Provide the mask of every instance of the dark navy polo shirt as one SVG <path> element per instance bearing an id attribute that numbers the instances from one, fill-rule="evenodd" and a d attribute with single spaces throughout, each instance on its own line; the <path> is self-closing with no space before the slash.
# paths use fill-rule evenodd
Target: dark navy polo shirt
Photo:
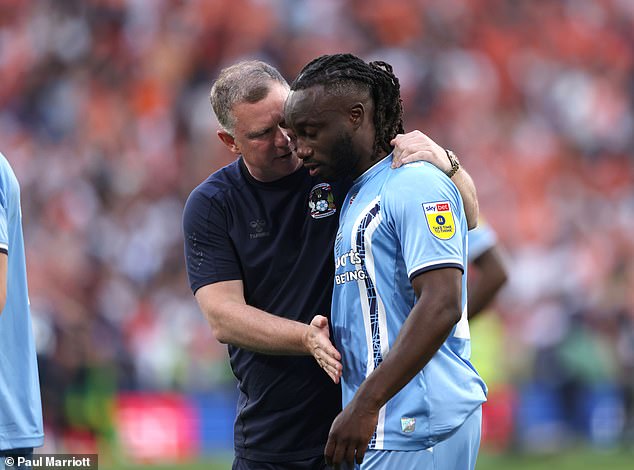
<path id="1" fill-rule="evenodd" d="M 349 184 L 331 185 L 311 176 L 303 167 L 292 174 L 271 183 L 260 183 L 249 174 L 242 160 L 238 160 L 210 176 L 191 193 L 186 204 L 183 218 L 187 272 L 193 292 L 205 285 L 226 280 L 243 280 L 246 303 L 276 315 L 308 324 L 316 314 L 330 315 L 334 271 L 333 245 L 338 223 L 339 210 Z M 229 345 L 230 364 L 238 380 L 239 398 L 234 434 L 236 455 L 249 459 L 273 462 L 298 460 L 322 454 L 331 424 L 341 407 L 341 392 L 311 356 L 267 355 Z"/>

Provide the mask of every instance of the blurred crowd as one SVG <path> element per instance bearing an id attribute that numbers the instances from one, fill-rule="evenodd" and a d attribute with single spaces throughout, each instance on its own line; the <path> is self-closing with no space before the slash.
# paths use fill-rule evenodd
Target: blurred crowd
<path id="1" fill-rule="evenodd" d="M 406 129 L 419 129 L 457 153 L 477 184 L 482 215 L 495 229 L 506 252 L 511 280 L 495 304 L 495 328 L 474 339 L 486 342 L 498 331 L 499 350 L 495 357 L 493 384 L 545 384 L 563 392 L 609 382 L 623 395 L 622 434 L 632 429 L 634 381 L 634 2 L 627 0 L 186 0 L 0 0 L 0 149 L 12 164 L 21 183 L 31 302 L 40 361 L 45 415 L 50 436 L 65 429 L 102 427 L 103 405 L 116 390 L 167 390 L 202 391 L 233 385 L 224 347 L 214 341 L 188 287 L 183 261 L 181 212 L 188 193 L 211 172 L 232 160 L 219 142 L 208 96 L 211 84 L 221 68 L 243 58 L 260 58 L 276 66 L 290 80 L 311 59 L 323 53 L 350 51 L 366 59 L 390 62 L 401 80 Z"/>

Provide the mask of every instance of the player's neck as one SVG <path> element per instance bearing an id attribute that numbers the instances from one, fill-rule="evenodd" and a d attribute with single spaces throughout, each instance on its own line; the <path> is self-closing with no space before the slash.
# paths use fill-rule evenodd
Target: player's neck
<path id="1" fill-rule="evenodd" d="M 375 153 L 368 152 L 363 154 L 355 168 L 355 171 L 353 177 L 355 179 L 362 175 L 369 169 L 379 162 L 389 154 L 382 149 L 380 149 Z"/>

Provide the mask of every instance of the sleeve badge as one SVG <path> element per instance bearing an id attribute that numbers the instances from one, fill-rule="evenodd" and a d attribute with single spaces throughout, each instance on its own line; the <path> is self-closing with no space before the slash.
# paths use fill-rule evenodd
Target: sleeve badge
<path id="1" fill-rule="evenodd" d="M 428 227 L 431 233 L 437 238 L 444 240 L 452 238 L 456 230 L 453 214 L 451 209 L 451 205 L 449 201 L 425 203 L 422 204 L 426 217 Z"/>

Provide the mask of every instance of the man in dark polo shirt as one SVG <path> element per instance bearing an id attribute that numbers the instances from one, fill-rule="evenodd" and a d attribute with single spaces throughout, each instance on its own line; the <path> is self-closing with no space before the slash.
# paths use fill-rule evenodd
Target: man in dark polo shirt
<path id="1" fill-rule="evenodd" d="M 218 341 L 228 344 L 231 366 L 238 381 L 239 397 L 234 433 L 235 453 L 233 469 L 326 469 L 323 454 L 331 422 L 341 409 L 341 393 L 338 383 L 341 372 L 340 355 L 330 342 L 329 321 L 334 269 L 332 254 L 340 207 L 350 183 L 346 181 L 330 184 L 312 175 L 314 168 L 305 168 L 289 146 L 289 139 L 283 128 L 283 106 L 289 90 L 287 83 L 276 69 L 260 61 L 240 62 L 222 71 L 211 92 L 212 105 L 221 127 L 217 135 L 238 160 L 211 175 L 192 192 L 186 204 L 183 220 L 186 262 L 191 288 Z M 398 137 L 396 154 L 429 160 L 444 171 L 451 167 L 442 148 L 419 131 Z M 471 210 L 472 220 L 477 220 L 477 202 L 472 182 L 462 169 L 453 178 Z"/>

